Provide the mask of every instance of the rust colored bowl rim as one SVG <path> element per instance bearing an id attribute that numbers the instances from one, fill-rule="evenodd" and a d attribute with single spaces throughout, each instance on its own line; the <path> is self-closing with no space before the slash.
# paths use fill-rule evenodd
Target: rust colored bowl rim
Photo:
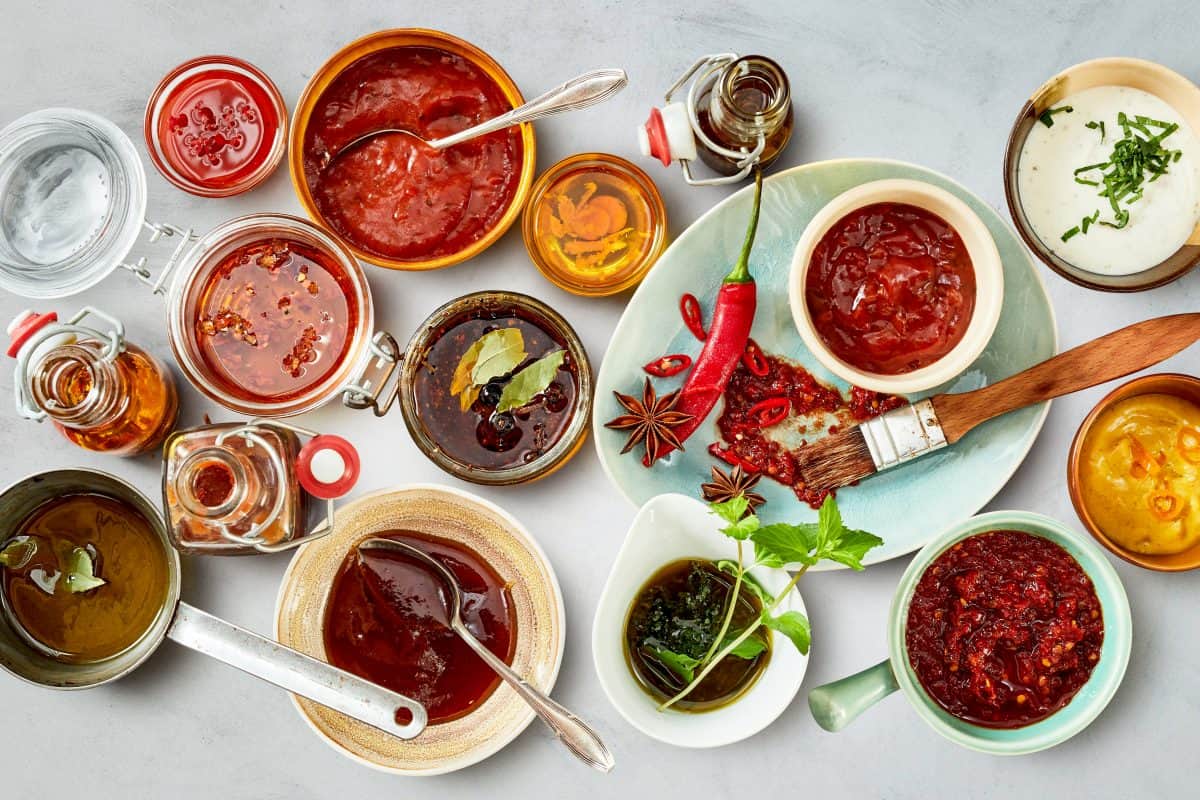
<path id="1" fill-rule="evenodd" d="M 419 28 L 397 28 L 374 32 L 351 42 L 336 52 L 313 74 L 296 103 L 290 124 L 288 142 L 288 164 L 294 190 L 308 217 L 329 231 L 363 261 L 390 269 L 406 271 L 434 270 L 459 263 L 481 253 L 502 237 L 522 212 L 532 186 L 536 165 L 536 143 L 532 123 L 521 123 L 522 161 L 519 181 L 509 205 L 502 217 L 477 240 L 455 253 L 416 261 L 395 259 L 365 250 L 333 230 L 320 213 L 304 176 L 303 163 L 304 139 L 308 122 L 317 101 L 332 82 L 350 66 L 362 58 L 383 50 L 402 47 L 430 47 L 444 50 L 468 60 L 498 85 L 507 100 L 515 107 L 524 104 L 524 98 L 512 78 L 489 54 L 467 41 L 441 31 Z"/>
<path id="2" fill-rule="evenodd" d="M 1200 403 L 1200 378 L 1178 373 L 1159 373 L 1138 378 L 1123 384 L 1104 397 L 1083 420 L 1070 447 L 1067 469 L 1067 479 L 1069 495 L 1079 519 L 1092 536 L 1112 553 L 1128 562 L 1147 569 L 1165 572 L 1179 572 L 1200 568 L 1200 543 L 1180 553 L 1160 555 L 1137 553 L 1126 548 L 1109 537 L 1093 519 L 1082 497 L 1081 482 L 1083 444 L 1094 423 L 1103 412 L 1122 400 L 1147 394 L 1169 394 Z"/>
<path id="3" fill-rule="evenodd" d="M 1003 182 L 1006 200 L 1015 228 L 1030 250 L 1049 268 L 1068 281 L 1090 289 L 1109 292 L 1138 292 L 1158 287 L 1176 280 L 1200 264 L 1200 225 L 1177 251 L 1162 262 L 1132 274 L 1107 276 L 1078 267 L 1054 254 L 1034 232 L 1025 215 L 1021 204 L 1017 175 L 1021 152 L 1029 132 L 1041 113 L 1070 94 L 1097 86 L 1127 86 L 1154 94 L 1170 105 L 1200 134 L 1200 87 L 1186 77 L 1160 64 L 1146 60 L 1126 57 L 1107 57 L 1081 62 L 1060 72 L 1041 85 L 1022 106 L 1012 126 L 1006 147 L 1003 166 Z"/>

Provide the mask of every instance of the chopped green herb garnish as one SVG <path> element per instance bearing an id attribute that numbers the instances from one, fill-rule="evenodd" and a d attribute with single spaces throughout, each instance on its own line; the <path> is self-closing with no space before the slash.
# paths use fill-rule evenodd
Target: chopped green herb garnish
<path id="1" fill-rule="evenodd" d="M 1090 121 L 1084 125 L 1089 129 L 1098 130 L 1100 134 L 1100 140 L 1103 144 L 1106 136 L 1105 124 L 1103 120 L 1098 121 Z"/>
<path id="2" fill-rule="evenodd" d="M 1097 224 L 1116 229 L 1126 228 L 1130 219 L 1129 206 L 1143 198 L 1146 183 L 1152 183 L 1169 171 L 1169 165 L 1178 162 L 1182 154 L 1181 150 L 1170 150 L 1163 146 L 1163 141 L 1179 129 L 1178 125 L 1136 114 L 1132 119 L 1124 111 L 1117 114 L 1117 123 L 1122 132 L 1122 138 L 1116 142 L 1107 161 L 1083 166 L 1073 171 L 1076 183 L 1099 187 L 1098 196 L 1106 198 L 1112 213 L 1112 220 L 1100 220 L 1098 211 L 1082 220 L 1081 224 L 1065 231 L 1061 238 L 1064 243 L 1077 234 L 1086 234 L 1092 225 Z M 1100 130 L 1102 142 L 1105 136 L 1104 122 L 1086 122 L 1086 127 Z"/>
<path id="3" fill-rule="evenodd" d="M 1069 106 L 1059 106 L 1061 107 L 1049 108 L 1042 112 L 1038 117 L 1039 121 L 1047 127 L 1052 127 L 1054 123 L 1053 119 L 1053 115 L 1060 113 L 1073 113 L 1073 107 Z"/>

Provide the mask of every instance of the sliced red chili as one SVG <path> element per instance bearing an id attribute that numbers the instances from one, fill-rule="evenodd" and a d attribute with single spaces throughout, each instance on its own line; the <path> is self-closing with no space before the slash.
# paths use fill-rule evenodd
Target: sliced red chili
<path id="1" fill-rule="evenodd" d="M 754 375 L 758 377 L 762 377 L 766 376 L 769 370 L 769 364 L 765 356 L 755 341 L 750 339 L 742 356 L 742 362 L 749 371 Z"/>
<path id="2" fill-rule="evenodd" d="M 708 448 L 708 452 L 716 458 L 732 466 L 739 466 L 748 473 L 752 474 L 756 474 L 762 471 L 759 467 L 734 453 L 730 447 L 722 447 L 719 442 L 713 442 Z"/>
<path id="3" fill-rule="evenodd" d="M 662 357 L 645 365 L 643 368 L 646 373 L 656 377 L 671 377 L 679 374 L 689 368 L 692 363 L 691 357 L 685 354 L 671 354 Z"/>
<path id="4" fill-rule="evenodd" d="M 685 293 L 680 299 L 680 310 L 684 323 L 695 337 L 701 341 L 705 341 L 707 337 L 702 318 L 700 305 L 698 300 L 692 293 Z"/>
<path id="5" fill-rule="evenodd" d="M 791 400 L 786 397 L 774 397 L 762 401 L 752 406 L 747 413 L 751 421 L 764 428 L 773 426 L 786 419 L 790 412 Z"/>

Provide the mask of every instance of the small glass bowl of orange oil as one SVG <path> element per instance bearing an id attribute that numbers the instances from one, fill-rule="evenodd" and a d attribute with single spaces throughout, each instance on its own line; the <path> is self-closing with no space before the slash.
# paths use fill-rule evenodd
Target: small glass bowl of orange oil
<path id="1" fill-rule="evenodd" d="M 637 285 L 659 257 L 666 244 L 667 219 L 662 197 L 652 180 L 640 168 L 617 156 L 600 153 L 585 153 L 568 157 L 547 170 L 535 183 L 523 217 L 522 229 L 526 248 L 537 267 L 548 279 L 567 291 L 584 296 L 603 296 L 615 294 Z"/>

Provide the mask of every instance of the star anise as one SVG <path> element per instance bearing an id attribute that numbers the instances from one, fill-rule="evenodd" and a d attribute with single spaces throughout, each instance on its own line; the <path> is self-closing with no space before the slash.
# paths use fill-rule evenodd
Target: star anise
<path id="1" fill-rule="evenodd" d="M 673 410 L 679 398 L 678 390 L 658 398 L 647 377 L 641 399 L 614 391 L 615 398 L 630 413 L 617 417 L 604 426 L 611 429 L 631 431 L 621 454 L 627 453 L 640 442 L 644 442 L 645 452 L 644 464 L 648 466 L 655 462 L 664 446 L 683 451 L 683 445 L 671 429 L 692 419 L 692 415 Z"/>
<path id="2" fill-rule="evenodd" d="M 702 496 L 707 502 L 718 503 L 727 502 L 741 493 L 749 503 L 748 514 L 766 502 L 762 495 L 752 491 L 761 479 L 761 475 L 748 473 L 738 464 L 727 474 L 716 465 L 711 468 L 712 481 L 701 485 Z"/>

